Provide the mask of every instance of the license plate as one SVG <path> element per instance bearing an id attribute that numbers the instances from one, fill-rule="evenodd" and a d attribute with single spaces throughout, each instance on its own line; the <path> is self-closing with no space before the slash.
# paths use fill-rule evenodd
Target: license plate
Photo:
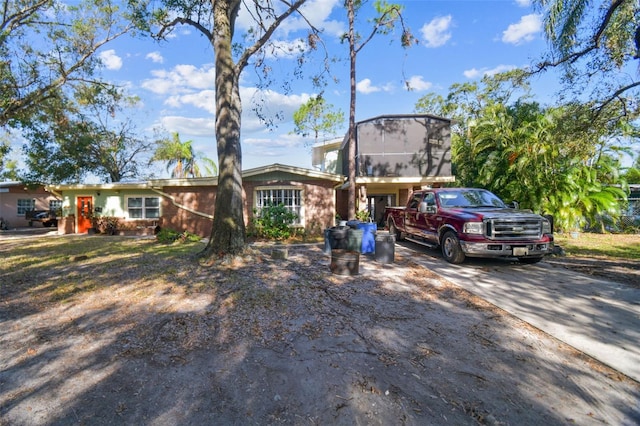
<path id="1" fill-rule="evenodd" d="M 528 255 L 528 248 L 526 247 L 514 247 L 513 250 L 513 255 L 517 257 L 518 256 L 524 256 Z"/>

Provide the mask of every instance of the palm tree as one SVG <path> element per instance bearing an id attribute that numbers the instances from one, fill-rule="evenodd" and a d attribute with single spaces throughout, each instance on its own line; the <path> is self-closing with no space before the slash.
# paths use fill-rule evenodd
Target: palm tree
<path id="1" fill-rule="evenodd" d="M 214 161 L 206 157 L 200 152 L 196 153 L 193 148 L 193 141 L 189 140 L 184 142 L 180 140 L 179 134 L 175 131 L 170 139 L 163 139 L 158 141 L 158 146 L 151 161 L 167 161 L 167 172 L 170 172 L 172 178 L 203 177 L 200 167 L 199 162 L 204 163 L 205 173 L 206 176 L 212 176 L 217 174 L 217 167 Z"/>

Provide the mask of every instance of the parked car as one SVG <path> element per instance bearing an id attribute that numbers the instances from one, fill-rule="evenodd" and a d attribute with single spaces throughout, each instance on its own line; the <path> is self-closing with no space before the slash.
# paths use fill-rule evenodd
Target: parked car
<path id="1" fill-rule="evenodd" d="M 43 210 L 37 211 L 38 210 L 26 211 L 25 217 L 29 220 L 29 226 L 33 226 L 33 222 L 41 222 L 44 227 L 57 227 L 57 217 L 54 211 Z"/>

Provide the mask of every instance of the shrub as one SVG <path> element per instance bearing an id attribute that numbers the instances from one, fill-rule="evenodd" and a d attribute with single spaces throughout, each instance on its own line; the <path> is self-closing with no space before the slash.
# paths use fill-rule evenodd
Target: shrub
<path id="1" fill-rule="evenodd" d="M 250 229 L 249 234 L 258 238 L 262 238 L 279 240 L 283 240 L 289 238 L 296 233 L 296 228 L 291 226 L 298 216 L 291 212 L 282 204 L 276 205 L 267 205 L 259 211 L 255 208 Z"/>
<path id="2" fill-rule="evenodd" d="M 170 244 L 176 242 L 182 243 L 189 242 L 195 242 L 200 241 L 200 237 L 187 231 L 181 233 L 173 230 L 162 228 L 156 235 L 156 240 L 160 243 L 166 244 Z"/>

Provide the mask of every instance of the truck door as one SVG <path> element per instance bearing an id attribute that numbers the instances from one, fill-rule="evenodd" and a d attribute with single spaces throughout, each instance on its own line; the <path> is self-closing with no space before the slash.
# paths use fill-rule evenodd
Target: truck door
<path id="1" fill-rule="evenodd" d="M 424 231 L 423 232 L 423 236 L 431 243 L 437 245 L 438 243 L 438 229 L 440 224 L 437 218 L 438 218 L 436 201 L 435 193 L 431 192 L 427 192 L 424 201 L 426 203 L 427 211 L 420 214 L 420 225 Z"/>
<path id="2" fill-rule="evenodd" d="M 437 243 L 437 226 L 435 218 L 436 216 L 436 205 L 435 194 L 432 192 L 425 192 L 422 202 L 422 208 L 420 205 L 418 208 L 413 225 L 419 235 L 431 243 Z"/>
<path id="3" fill-rule="evenodd" d="M 405 215 L 404 221 L 405 231 L 410 234 L 419 234 L 420 230 L 416 228 L 417 220 L 418 209 L 421 202 L 423 198 L 423 192 L 419 192 L 413 194 L 409 202 L 408 203 L 404 213 Z"/>

